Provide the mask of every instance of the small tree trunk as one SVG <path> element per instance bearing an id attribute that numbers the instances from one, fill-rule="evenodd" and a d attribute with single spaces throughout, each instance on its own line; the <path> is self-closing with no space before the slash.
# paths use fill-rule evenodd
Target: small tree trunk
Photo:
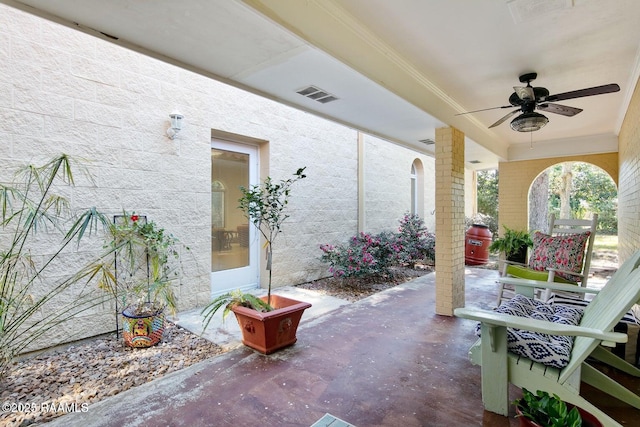
<path id="1" fill-rule="evenodd" d="M 546 233 L 548 229 L 549 182 L 548 175 L 548 171 L 545 171 L 536 178 L 531 187 L 529 195 L 529 230 L 533 231 L 538 230 Z"/>
<path id="2" fill-rule="evenodd" d="M 268 295 L 267 304 L 271 305 L 271 295 L 272 273 L 272 249 L 270 243 L 267 247 L 267 251 L 266 255 L 267 257 L 267 261 L 266 270 L 267 268 L 269 274 L 268 283 Z"/>
<path id="3" fill-rule="evenodd" d="M 572 217 L 571 213 L 570 198 L 572 187 L 572 170 L 573 162 L 564 162 L 563 165 L 561 179 L 561 186 L 560 199 L 561 203 L 560 212 L 560 218 L 568 219 Z"/>

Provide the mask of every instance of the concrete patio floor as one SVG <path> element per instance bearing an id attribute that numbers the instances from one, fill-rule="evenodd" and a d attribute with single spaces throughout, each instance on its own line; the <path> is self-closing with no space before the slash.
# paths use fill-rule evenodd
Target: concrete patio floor
<path id="1" fill-rule="evenodd" d="M 311 426 L 327 413 L 358 427 L 389 426 L 518 426 L 512 414 L 509 418 L 483 411 L 480 388 L 480 368 L 469 363 L 466 352 L 474 341 L 473 322 L 434 314 L 435 298 L 434 274 L 430 274 L 354 303 L 331 301 L 326 306 L 317 300 L 316 315 L 311 311 L 303 316 L 295 345 L 269 356 L 259 354 L 243 346 L 185 369 L 91 405 L 87 412 L 67 414 L 48 424 L 54 426 Z M 468 267 L 466 274 L 466 306 L 490 308 L 495 305 L 497 271 Z M 624 425 L 636 425 L 640 411 L 586 388 L 584 395 Z M 624 377 L 617 379 L 640 394 L 640 381 Z M 227 345 L 235 347 L 239 336 L 227 331 Z M 511 400 L 519 396 L 519 389 L 511 387 Z M 189 316 L 180 314 L 181 321 L 188 324 Z M 226 323 L 231 329 L 235 319 L 229 318 Z"/>

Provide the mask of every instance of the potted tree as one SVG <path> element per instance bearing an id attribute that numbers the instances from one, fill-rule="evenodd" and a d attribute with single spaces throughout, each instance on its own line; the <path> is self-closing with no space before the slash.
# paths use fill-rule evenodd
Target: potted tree
<path id="1" fill-rule="evenodd" d="M 521 427 L 602 427 L 603 424 L 594 416 L 590 413 L 578 407 L 571 404 L 567 404 L 556 395 L 550 395 L 545 391 L 538 390 L 535 395 L 523 387 L 523 397 L 513 402 L 516 407 L 517 418 L 519 418 Z"/>
<path id="2" fill-rule="evenodd" d="M 489 247 L 489 251 L 495 253 L 504 253 L 507 260 L 510 261 L 522 264 L 526 264 L 526 257 L 528 248 L 533 246 L 532 240 L 528 232 L 525 231 L 513 230 L 503 225 L 505 231 L 504 235 L 493 240 L 493 241 Z"/>
<path id="3" fill-rule="evenodd" d="M 114 222 L 109 228 L 109 240 L 106 245 L 109 253 L 114 253 L 113 263 L 102 270 L 100 286 L 115 297 L 117 312 L 119 306 L 123 307 L 121 313 L 123 320 L 123 335 L 125 344 L 132 347 L 151 347 L 161 340 L 165 322 L 165 310 L 168 309 L 173 316 L 176 312 L 176 298 L 173 287 L 181 275 L 180 249 L 188 250 L 175 236 L 167 232 L 153 221 L 147 221 L 146 216 L 125 213 L 114 217 Z"/>
<path id="4" fill-rule="evenodd" d="M 275 182 L 268 176 L 261 185 L 256 185 L 249 188 L 241 187 L 242 196 L 239 200 L 239 207 L 260 233 L 265 241 L 266 261 L 266 268 L 268 272 L 268 289 L 266 297 L 258 298 L 250 294 L 237 291 L 224 294 L 216 298 L 202 310 L 204 330 L 208 327 L 212 317 L 220 308 L 224 307 L 223 319 L 229 312 L 233 311 L 242 331 L 242 340 L 244 344 L 265 354 L 269 354 L 281 348 L 294 344 L 297 339 L 296 334 L 298 325 L 303 313 L 311 304 L 271 294 L 273 243 L 282 230 L 282 225 L 289 216 L 285 212 L 288 204 L 291 188 L 294 183 L 306 177 L 304 167 L 298 169 L 292 178 Z"/>

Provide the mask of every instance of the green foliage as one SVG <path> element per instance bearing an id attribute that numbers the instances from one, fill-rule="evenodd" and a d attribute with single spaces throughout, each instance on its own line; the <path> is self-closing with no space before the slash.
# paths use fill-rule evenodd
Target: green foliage
<path id="1" fill-rule="evenodd" d="M 598 231 L 613 234 L 617 233 L 617 189 L 614 182 L 608 174 L 602 170 L 585 163 L 576 163 L 574 170 L 573 184 L 574 190 L 572 196 L 580 200 L 584 200 L 586 205 L 592 213 L 598 213 Z"/>
<path id="2" fill-rule="evenodd" d="M 82 240 L 95 233 L 100 225 L 108 225 L 108 220 L 93 207 L 75 217 L 70 210 L 68 201 L 55 191 L 74 185 L 74 169 L 85 170 L 67 155 L 61 155 L 41 166 L 29 165 L 19 172 L 11 184 L 0 184 L 1 227 L 3 235 L 3 247 L 0 253 L 0 378 L 16 355 L 27 349 L 30 344 L 73 316 L 80 314 L 104 302 L 92 286 L 87 286 L 95 274 L 93 262 L 82 264 L 82 255 L 78 255 L 78 269 L 59 279 L 51 278 L 56 265 L 64 255 L 66 266 L 75 265 L 67 258 L 75 256 L 71 250 L 74 243 L 79 246 Z M 43 247 L 43 241 L 49 242 L 44 254 L 36 251 Z M 73 299 L 61 296 L 71 290 L 75 293 Z M 65 231 L 70 222 L 70 228 Z"/>
<path id="3" fill-rule="evenodd" d="M 488 170 L 484 171 L 478 171 L 476 175 L 477 185 L 477 212 L 493 218 L 498 218 L 499 206 L 498 201 L 498 186 L 499 176 L 497 170 Z M 488 226 L 490 224 L 484 224 Z M 493 233 L 496 230 L 492 230 Z"/>
<path id="4" fill-rule="evenodd" d="M 613 180 L 605 171 L 588 163 L 576 162 L 571 170 L 572 176 L 572 187 L 570 195 L 570 205 L 573 218 L 583 218 L 589 213 L 598 213 L 598 232 L 612 234 L 617 233 L 617 189 Z M 550 189 L 549 202 L 549 212 L 559 215 L 560 209 L 560 200 L 562 163 L 552 167 L 549 174 L 549 185 Z"/>
<path id="5" fill-rule="evenodd" d="M 273 309 L 270 304 L 252 294 L 246 293 L 245 293 L 238 290 L 220 295 L 213 300 L 203 309 L 201 313 L 203 316 L 203 331 L 206 330 L 216 312 L 224 306 L 223 317 L 223 322 L 235 306 L 244 306 L 258 311 L 265 312 L 272 311 Z"/>
<path id="6" fill-rule="evenodd" d="M 614 182 L 606 172 L 599 168 L 585 162 L 575 162 L 572 169 L 572 188 L 570 196 L 570 205 L 573 218 L 584 218 L 590 213 L 597 213 L 599 217 L 598 226 L 598 233 L 617 234 L 617 189 Z M 477 197 L 478 213 L 497 219 L 499 208 L 498 200 L 499 176 L 497 170 L 489 170 L 477 172 Z M 560 211 L 560 200 L 562 164 L 557 164 L 549 169 L 549 213 L 559 217 Z M 488 226 L 494 235 L 498 228 L 492 228 L 492 224 L 483 221 L 477 222 Z"/>
<path id="7" fill-rule="evenodd" d="M 529 234 L 527 231 L 513 230 L 504 225 L 505 232 L 503 236 L 494 239 L 489 247 L 489 251 L 494 253 L 499 252 L 504 252 L 508 257 L 518 252 L 522 246 L 532 247 L 533 243 Z"/>
<path id="8" fill-rule="evenodd" d="M 498 222 L 497 217 L 492 216 L 480 213 L 478 213 L 470 217 L 465 218 L 466 228 L 469 228 L 475 224 L 479 224 L 487 226 L 492 235 L 497 235 L 498 231 Z"/>
<path id="9" fill-rule="evenodd" d="M 133 306 L 132 312 L 136 315 L 151 315 L 161 311 L 166 307 L 175 315 L 177 307 L 177 300 L 173 289 L 176 282 L 180 280 L 182 271 L 181 250 L 189 251 L 188 247 L 182 245 L 178 238 L 157 225 L 154 221 L 147 221 L 138 215 L 124 212 L 115 223 L 109 225 L 109 238 L 105 245 L 107 253 L 95 267 L 100 273 L 100 287 L 119 300 L 123 307 Z M 116 283 L 116 266 L 118 270 Z M 147 262 L 149 269 L 147 276 Z"/>
<path id="10" fill-rule="evenodd" d="M 426 259 L 435 260 L 435 235 L 428 232 L 419 216 L 406 213 L 400 221 L 399 233 L 383 232 L 374 235 L 363 232 L 350 238 L 347 244 L 341 245 L 321 244 L 320 248 L 323 252 L 321 260 L 329 264 L 329 271 L 336 277 L 358 277 L 388 274 L 391 266 L 405 263 L 412 267 L 418 262 Z"/>
<path id="11" fill-rule="evenodd" d="M 548 427 L 578 427 L 582 426 L 582 420 L 577 408 L 575 407 L 568 411 L 567 404 L 556 395 L 551 396 L 545 391 L 538 390 L 535 395 L 523 387 L 523 397 L 513 402 L 521 412 L 522 415 L 517 415 L 527 418 L 541 426 Z"/>
<path id="12" fill-rule="evenodd" d="M 268 299 L 270 303 L 272 268 L 272 249 L 275 238 L 282 230 L 282 225 L 289 216 L 285 213 L 289 200 L 292 184 L 306 177 L 304 173 L 305 167 L 301 167 L 294 174 L 294 178 L 274 182 L 271 177 L 267 177 L 261 185 L 254 185 L 249 188 L 241 187 L 242 196 L 239 200 L 239 208 L 260 232 L 266 241 L 267 269 L 269 273 Z"/>
<path id="13" fill-rule="evenodd" d="M 400 225 L 395 240 L 400 246 L 399 261 L 413 268 L 417 262 L 423 261 L 427 259 L 435 261 L 435 234 L 429 232 L 423 221 L 418 215 L 406 213 L 400 221 Z"/>

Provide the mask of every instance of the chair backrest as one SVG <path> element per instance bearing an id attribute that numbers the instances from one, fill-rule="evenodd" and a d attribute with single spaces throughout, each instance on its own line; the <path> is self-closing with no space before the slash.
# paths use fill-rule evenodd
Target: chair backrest
<path id="1" fill-rule="evenodd" d="M 582 270 L 583 275 L 583 279 L 580 284 L 583 287 L 585 287 L 588 279 L 590 266 L 597 226 L 598 218 L 598 214 L 593 214 L 592 219 L 557 219 L 554 214 L 550 216 L 549 230 L 548 234 L 555 236 L 561 235 L 583 233 L 590 232 L 589 238 L 585 247 Z"/>
<path id="2" fill-rule="evenodd" d="M 638 251 L 621 266 L 602 289 L 594 298 L 585 309 L 580 325 L 602 331 L 611 331 L 629 309 L 640 300 L 640 251 Z M 562 371 L 559 380 L 562 383 L 567 380 L 599 343 L 596 339 L 584 337 L 575 337 L 570 362 Z"/>

